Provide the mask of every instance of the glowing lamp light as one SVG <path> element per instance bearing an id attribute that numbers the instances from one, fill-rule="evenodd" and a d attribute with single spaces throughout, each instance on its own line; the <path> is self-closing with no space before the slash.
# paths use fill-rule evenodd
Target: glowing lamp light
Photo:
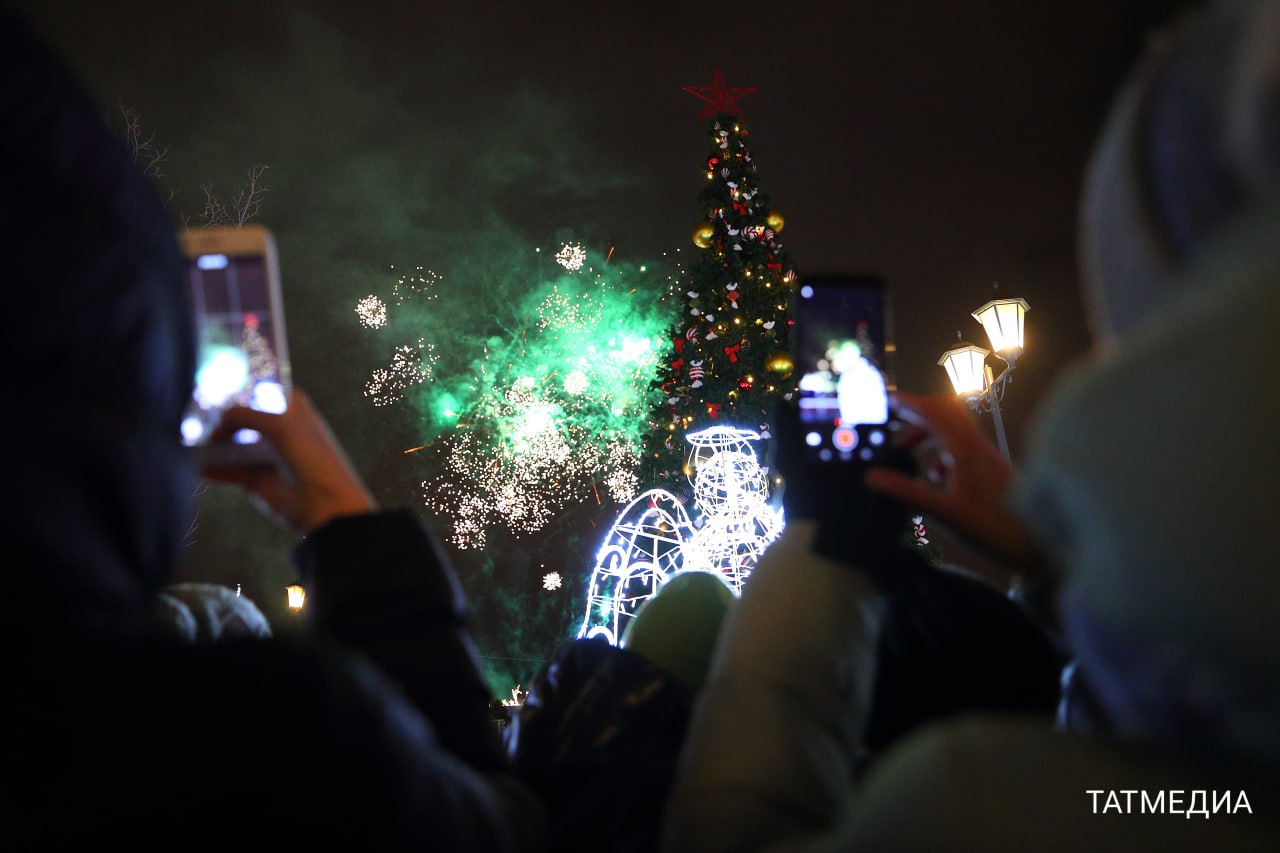
<path id="1" fill-rule="evenodd" d="M 287 601 L 289 608 L 294 611 L 301 611 L 305 602 L 305 589 L 300 585 L 294 584 L 286 587 Z"/>
<path id="2" fill-rule="evenodd" d="M 1025 314 L 1029 309 L 1028 303 L 1021 298 L 991 300 L 973 312 L 972 316 L 981 323 L 987 334 L 994 350 L 1007 360 L 1014 358 L 1022 352 L 1024 341 L 1024 324 Z"/>
<path id="3" fill-rule="evenodd" d="M 972 397 L 982 394 L 986 388 L 985 360 L 990 351 L 961 340 L 945 352 L 937 363 L 944 367 L 951 381 L 956 394 L 963 397 Z"/>

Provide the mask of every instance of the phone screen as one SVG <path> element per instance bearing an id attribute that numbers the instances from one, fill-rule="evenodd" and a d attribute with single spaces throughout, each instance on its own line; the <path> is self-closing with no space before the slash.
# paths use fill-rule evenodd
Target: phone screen
<path id="1" fill-rule="evenodd" d="M 202 446 L 218 423 L 222 410 L 235 404 L 275 413 L 286 410 L 289 370 L 284 346 L 283 323 L 270 259 L 264 252 L 204 251 L 193 250 L 188 257 L 188 279 L 193 298 L 197 329 L 197 366 L 194 392 L 182 423 L 183 441 L 189 446 Z M 234 436 L 234 444 L 254 445 L 260 436 L 244 429 Z"/>
<path id="2" fill-rule="evenodd" d="M 884 283 L 877 275 L 825 275 L 803 277 L 797 290 L 795 309 L 797 349 L 795 361 L 799 372 L 798 410 L 805 442 L 810 456 L 822 461 L 871 461 L 888 443 L 888 384 L 890 347 Z"/>

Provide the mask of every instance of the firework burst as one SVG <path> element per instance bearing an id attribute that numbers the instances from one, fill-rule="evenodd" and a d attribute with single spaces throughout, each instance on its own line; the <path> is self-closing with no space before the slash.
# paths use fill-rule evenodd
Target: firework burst
<path id="1" fill-rule="evenodd" d="M 497 526 L 521 536 L 541 529 L 571 507 L 589 501 L 595 505 L 602 493 L 616 501 L 628 501 L 640 487 L 637 468 L 654 392 L 652 384 L 667 318 L 654 295 L 640 289 L 656 276 L 645 277 L 636 266 L 620 263 L 587 266 L 586 250 L 573 271 L 558 254 L 555 268 L 540 267 L 508 312 L 477 317 L 476 329 L 437 328 L 411 345 L 396 347 L 391 364 L 373 374 L 365 393 L 378 406 L 405 400 L 410 386 L 423 386 L 411 399 L 424 413 L 424 428 L 438 472 L 421 483 L 427 508 L 451 520 L 450 541 L 460 548 L 480 548 Z M 396 312 L 438 298 L 441 276 L 420 270 L 399 278 L 388 301 L 391 326 L 396 324 Z M 447 338 L 450 370 L 441 369 L 436 345 Z M 429 323 L 442 313 L 435 308 L 421 314 Z M 486 322 L 498 328 L 498 335 L 482 327 Z"/>

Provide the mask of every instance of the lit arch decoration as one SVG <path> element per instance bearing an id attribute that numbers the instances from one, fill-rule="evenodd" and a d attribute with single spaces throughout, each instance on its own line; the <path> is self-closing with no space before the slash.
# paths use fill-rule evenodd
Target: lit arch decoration
<path id="1" fill-rule="evenodd" d="M 653 489 L 640 494 L 621 512 L 597 553 L 589 588 L 586 612 L 578 635 L 579 639 L 602 636 L 614 646 L 620 641 L 625 625 L 641 604 L 653 595 L 683 565 L 683 547 L 694 531 L 684 507 L 674 495 L 662 489 Z"/>

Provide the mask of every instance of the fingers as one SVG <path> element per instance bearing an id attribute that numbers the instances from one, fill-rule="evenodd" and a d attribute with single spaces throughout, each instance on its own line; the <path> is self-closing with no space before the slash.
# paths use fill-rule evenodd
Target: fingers
<path id="1" fill-rule="evenodd" d="M 211 441 L 225 440 L 239 430 L 246 429 L 255 431 L 272 440 L 273 444 L 277 444 L 287 426 L 287 419 L 301 419 L 313 416 L 314 408 L 308 395 L 299 389 L 294 388 L 291 393 L 286 411 L 280 414 L 269 413 L 242 406 L 233 406 L 224 411 L 217 426 L 211 436 Z"/>
<path id="2" fill-rule="evenodd" d="M 946 441 L 980 434 L 977 422 L 967 403 L 957 396 L 949 394 L 939 394 L 924 396 L 899 391 L 895 395 L 895 402 L 903 419 L 936 433 Z"/>
<path id="3" fill-rule="evenodd" d="M 211 442 L 225 441 L 242 429 L 254 430 L 269 438 L 274 437 L 279 428 L 277 423 L 281 415 L 266 413 L 240 406 L 233 406 L 223 412 L 216 427 L 209 438 Z"/>
<path id="4" fill-rule="evenodd" d="M 947 516 L 952 508 L 953 499 L 947 494 L 917 478 L 888 468 L 871 468 L 865 475 L 864 482 L 868 489 L 895 499 L 904 505 L 932 514 Z"/>

